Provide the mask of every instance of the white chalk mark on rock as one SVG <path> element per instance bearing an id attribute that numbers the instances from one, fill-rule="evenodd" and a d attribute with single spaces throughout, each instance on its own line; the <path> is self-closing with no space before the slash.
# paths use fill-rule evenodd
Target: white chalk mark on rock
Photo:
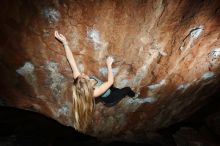
<path id="1" fill-rule="evenodd" d="M 166 84 L 166 80 L 162 80 L 157 84 L 150 85 L 147 87 L 151 90 L 155 90 Z"/>
<path id="2" fill-rule="evenodd" d="M 47 82 L 49 83 L 51 90 L 52 88 L 53 94 L 56 97 L 60 97 L 61 95 L 61 93 L 64 88 L 63 86 L 64 80 L 65 79 L 63 75 L 59 73 L 58 67 L 58 63 L 52 62 L 53 61 L 48 61 L 45 66 L 46 70 L 50 71 L 49 72 L 49 77 Z"/>
<path id="3" fill-rule="evenodd" d="M 108 73 L 108 68 L 107 67 L 103 67 L 99 69 L 99 72 L 104 76 L 106 76 Z M 112 71 L 114 76 L 118 73 L 119 69 L 118 66 L 117 68 L 113 68 Z"/>
<path id="4" fill-rule="evenodd" d="M 190 37 L 193 39 L 197 39 L 201 34 L 204 29 L 203 26 L 201 26 L 193 28 L 190 32 Z"/>
<path id="5" fill-rule="evenodd" d="M 220 48 L 215 48 L 209 53 L 209 57 L 214 58 L 212 59 L 216 59 L 220 57 Z"/>
<path id="6" fill-rule="evenodd" d="M 62 106 L 62 107 L 58 109 L 58 113 L 61 114 L 66 115 L 64 116 L 68 116 L 69 110 L 68 106 L 66 105 Z"/>
<path id="7" fill-rule="evenodd" d="M 98 51 L 103 50 L 105 50 L 107 47 L 108 45 L 109 44 L 103 41 L 101 41 L 100 33 L 94 28 L 92 28 L 87 31 L 87 36 L 90 41 L 93 42 L 94 48 L 94 49 Z"/>
<path id="8" fill-rule="evenodd" d="M 98 61 L 100 61 L 101 58 L 102 60 L 104 55 L 105 57 L 106 53 L 106 50 L 108 46 L 108 42 L 106 42 L 101 38 L 100 33 L 101 32 L 97 31 L 94 27 L 87 30 L 87 36 L 88 40 L 90 40 L 93 44 L 95 51 L 96 55 L 95 53 L 95 57 L 94 59 Z"/>
<path id="9" fill-rule="evenodd" d="M 43 16 L 47 18 L 50 24 L 51 23 L 58 22 L 59 20 L 60 14 L 61 13 L 53 8 L 44 8 L 41 13 L 43 14 Z"/>
<path id="10" fill-rule="evenodd" d="M 17 73 L 24 77 L 27 82 L 34 88 L 36 94 L 38 95 L 38 90 L 36 86 L 37 82 L 35 81 L 37 80 L 35 75 L 34 73 L 34 69 L 35 69 L 33 64 L 30 62 L 26 62 L 23 66 L 16 70 Z"/>
<path id="11" fill-rule="evenodd" d="M 202 77 L 203 80 L 208 80 L 214 77 L 216 75 L 212 72 L 207 72 L 203 74 Z"/>
<path id="12" fill-rule="evenodd" d="M 149 103 L 153 103 L 157 101 L 158 99 L 158 97 L 147 97 L 145 98 L 138 98 L 132 99 L 134 98 L 129 98 L 127 101 L 128 104 L 140 104 Z"/>
<path id="13" fill-rule="evenodd" d="M 103 67 L 99 69 L 99 71 L 103 76 L 107 75 L 108 71 L 107 67 Z"/>
<path id="14" fill-rule="evenodd" d="M 90 40 L 91 40 L 96 44 L 100 44 L 101 43 L 100 39 L 100 35 L 98 31 L 94 28 L 90 29 L 88 32 L 87 30 L 87 35 Z M 97 49 L 97 48 L 96 47 L 96 49 Z"/>
<path id="15" fill-rule="evenodd" d="M 189 35 L 187 35 L 187 36 L 184 40 L 180 48 L 181 51 L 184 51 L 189 49 L 193 43 L 194 40 L 198 38 L 201 34 L 203 32 L 204 28 L 203 26 L 200 26 L 193 28 L 190 30 Z"/>
<path id="16" fill-rule="evenodd" d="M 32 63 L 28 62 L 26 62 L 23 67 L 20 68 L 16 70 L 17 73 L 23 76 L 25 76 L 33 73 L 34 69 L 34 65 Z"/>
<path id="17" fill-rule="evenodd" d="M 178 86 L 177 90 L 182 90 L 184 92 L 190 85 L 190 83 L 184 83 L 186 84 L 182 84 Z"/>

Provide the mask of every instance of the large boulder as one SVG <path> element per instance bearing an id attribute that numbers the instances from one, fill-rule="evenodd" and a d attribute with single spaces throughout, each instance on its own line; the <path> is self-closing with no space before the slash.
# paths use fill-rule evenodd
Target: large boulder
<path id="1" fill-rule="evenodd" d="M 63 47 L 54 37 L 54 31 L 57 30 L 66 36 L 80 70 L 90 75 L 95 75 L 105 81 L 107 77 L 107 69 L 105 63 L 106 56 L 110 55 L 114 57 L 115 61 L 113 68 L 115 79 L 114 85 L 119 88 L 129 86 L 137 92 L 141 92 L 141 98 L 135 99 L 125 98 L 114 107 L 106 107 L 100 102 L 96 103 L 92 126 L 86 133 L 90 135 L 102 138 L 131 141 L 145 141 L 151 132 L 180 121 L 188 117 L 205 104 L 208 99 L 219 87 L 220 44 L 219 40 L 220 22 L 220 1 L 198 0 L 193 1 L 187 0 L 128 0 L 122 1 L 76 0 L 20 1 L 13 0 L 9 1 L 3 0 L 0 7 L 0 77 L 0 105 L 11 106 L 40 113 L 54 119 L 67 126 L 73 126 L 71 113 L 72 105 L 71 91 L 72 81 L 72 72 L 65 55 Z"/>

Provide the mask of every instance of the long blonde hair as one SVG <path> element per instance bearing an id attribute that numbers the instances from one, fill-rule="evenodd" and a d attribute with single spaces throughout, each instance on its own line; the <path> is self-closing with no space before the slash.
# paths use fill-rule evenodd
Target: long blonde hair
<path id="1" fill-rule="evenodd" d="M 84 133 L 87 129 L 88 126 L 91 121 L 91 119 L 94 107 L 93 88 L 93 87 L 90 81 L 89 80 L 79 76 L 74 81 L 72 89 L 73 95 L 72 94 L 73 102 L 72 112 L 73 114 L 73 125 L 75 129 L 79 131 Z"/>

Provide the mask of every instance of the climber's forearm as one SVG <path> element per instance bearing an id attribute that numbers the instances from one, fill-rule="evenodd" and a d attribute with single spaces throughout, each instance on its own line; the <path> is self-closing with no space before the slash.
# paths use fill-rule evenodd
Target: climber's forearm
<path id="1" fill-rule="evenodd" d="M 112 69 L 111 65 L 108 65 L 108 81 L 105 82 L 98 87 L 95 88 L 93 95 L 94 97 L 98 97 L 107 91 L 112 85 L 114 81 L 113 72 L 112 74 Z"/>
<path id="2" fill-rule="evenodd" d="M 112 66 L 111 65 L 107 65 L 108 71 L 108 82 L 112 84 L 113 84 L 114 80 L 114 78 L 112 70 Z"/>
<path id="3" fill-rule="evenodd" d="M 69 47 L 67 42 L 63 44 L 64 46 L 67 59 L 70 64 L 71 68 L 73 72 L 74 79 L 78 77 L 80 74 L 80 73 L 77 67 L 75 60 L 71 51 Z"/>
<path id="4" fill-rule="evenodd" d="M 73 72 L 74 79 L 78 77 L 80 74 L 80 73 L 76 65 L 76 63 L 72 53 L 68 45 L 68 43 L 66 37 L 63 35 L 58 33 L 58 31 L 55 31 L 54 34 L 56 39 L 58 39 L 64 46 L 67 59 L 70 64 L 71 68 Z"/>
<path id="5" fill-rule="evenodd" d="M 113 72 L 112 71 L 112 67 L 113 59 L 112 57 L 108 57 L 106 61 L 108 70 L 108 81 L 105 82 L 98 87 L 95 88 L 93 95 L 94 97 L 98 97 L 108 90 L 113 84 L 114 80 Z"/>

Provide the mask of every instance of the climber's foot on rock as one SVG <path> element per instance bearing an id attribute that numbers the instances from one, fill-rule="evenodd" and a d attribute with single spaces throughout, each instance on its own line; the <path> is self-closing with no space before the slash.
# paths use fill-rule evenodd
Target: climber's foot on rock
<path id="1" fill-rule="evenodd" d="M 140 97 L 140 93 L 136 93 L 134 97 L 131 98 L 134 99 L 138 99 L 136 98 Z"/>

